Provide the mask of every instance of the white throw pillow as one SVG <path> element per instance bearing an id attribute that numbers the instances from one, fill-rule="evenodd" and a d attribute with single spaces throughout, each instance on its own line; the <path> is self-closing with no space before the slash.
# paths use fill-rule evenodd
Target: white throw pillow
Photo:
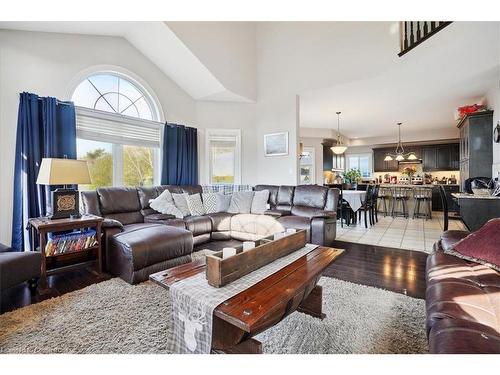
<path id="1" fill-rule="evenodd" d="M 202 199 L 206 214 L 216 213 L 219 212 L 217 207 L 218 197 L 219 194 L 215 193 L 203 193 L 202 195 Z"/>
<path id="2" fill-rule="evenodd" d="M 183 193 L 179 194 L 173 193 L 172 196 L 176 207 L 182 212 L 183 216 L 189 216 L 191 213 L 188 206 L 186 197 L 189 195 L 187 193 Z"/>
<path id="3" fill-rule="evenodd" d="M 217 211 L 215 212 L 228 212 L 231 201 L 232 195 L 217 193 Z"/>
<path id="4" fill-rule="evenodd" d="M 205 215 L 206 213 L 201 197 L 199 193 L 195 193 L 197 194 L 187 195 L 186 198 L 187 204 L 191 215 L 194 216 L 198 216 Z"/>
<path id="5" fill-rule="evenodd" d="M 171 195 L 169 196 L 172 201 L 172 203 L 169 203 L 169 199 L 165 199 L 166 194 L 160 199 L 159 200 L 160 196 L 155 199 L 151 199 L 149 202 L 151 208 L 158 212 L 175 216 L 177 218 L 182 218 L 185 216 L 184 215 L 173 203 L 173 200 Z"/>
<path id="6" fill-rule="evenodd" d="M 149 204 L 151 208 L 158 212 L 163 213 L 165 213 L 163 211 L 167 205 L 174 205 L 173 199 L 171 193 L 167 190 L 166 190 L 160 194 L 157 198 L 149 200 Z"/>
<path id="7" fill-rule="evenodd" d="M 250 213 L 251 209 L 252 202 L 254 194 L 254 191 L 247 191 L 243 192 L 233 192 L 231 199 L 230 205 L 228 211 L 230 213 L 241 214 Z"/>
<path id="8" fill-rule="evenodd" d="M 254 214 L 264 214 L 267 208 L 267 204 L 269 197 L 269 190 L 262 190 L 260 191 L 255 191 L 252 202 L 251 207 L 251 213 Z"/>

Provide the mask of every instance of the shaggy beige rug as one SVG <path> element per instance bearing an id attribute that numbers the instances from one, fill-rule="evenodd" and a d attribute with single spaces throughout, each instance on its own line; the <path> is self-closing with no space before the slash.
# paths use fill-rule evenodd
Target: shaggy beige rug
<path id="1" fill-rule="evenodd" d="M 168 291 L 150 282 L 132 286 L 119 279 L 115 278 L 89 287 L 7 313 L 0 316 L 0 353 L 168 353 L 172 332 Z M 424 301 L 380 289 L 358 285 L 330 278 L 324 277 L 319 281 L 323 288 L 324 311 L 328 316 L 321 320 L 296 312 L 271 329 L 257 336 L 263 344 L 265 353 L 426 353 L 427 348 Z"/>

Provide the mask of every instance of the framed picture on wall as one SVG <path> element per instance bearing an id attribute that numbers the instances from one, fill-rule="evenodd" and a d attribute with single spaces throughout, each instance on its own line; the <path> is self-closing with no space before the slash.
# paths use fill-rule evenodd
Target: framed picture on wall
<path id="1" fill-rule="evenodd" d="M 264 144 L 265 156 L 281 156 L 288 155 L 289 151 L 288 146 L 288 132 L 279 132 L 281 133 L 264 134 Z"/>

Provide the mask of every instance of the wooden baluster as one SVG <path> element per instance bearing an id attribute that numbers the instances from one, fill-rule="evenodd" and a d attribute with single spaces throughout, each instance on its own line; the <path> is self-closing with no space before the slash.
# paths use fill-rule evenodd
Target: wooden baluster
<path id="1" fill-rule="evenodd" d="M 420 41 L 421 37 L 420 21 L 417 21 L 417 27 L 416 38 L 417 42 Z"/>
<path id="2" fill-rule="evenodd" d="M 428 29 L 428 22 L 426 21 L 424 21 L 423 30 L 424 37 L 427 36 L 429 30 Z"/>
<path id="3" fill-rule="evenodd" d="M 430 21 L 431 32 L 434 31 L 435 27 L 435 21 Z"/>
<path id="4" fill-rule="evenodd" d="M 407 30 L 407 23 L 405 20 L 404 25 L 404 49 L 405 51 L 408 47 L 408 43 Z"/>
<path id="5" fill-rule="evenodd" d="M 413 21 L 410 21 L 410 46 L 414 44 L 415 40 L 414 40 L 413 23 Z"/>

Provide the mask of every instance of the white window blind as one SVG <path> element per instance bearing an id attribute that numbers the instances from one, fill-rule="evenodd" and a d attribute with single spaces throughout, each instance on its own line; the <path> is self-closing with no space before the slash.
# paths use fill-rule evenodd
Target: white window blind
<path id="1" fill-rule="evenodd" d="M 76 122 L 77 136 L 81 138 L 97 141 L 103 141 L 112 143 L 146 147 L 159 148 L 161 143 L 161 131 L 163 124 L 158 122 L 114 114 L 82 107 L 76 107 Z"/>

